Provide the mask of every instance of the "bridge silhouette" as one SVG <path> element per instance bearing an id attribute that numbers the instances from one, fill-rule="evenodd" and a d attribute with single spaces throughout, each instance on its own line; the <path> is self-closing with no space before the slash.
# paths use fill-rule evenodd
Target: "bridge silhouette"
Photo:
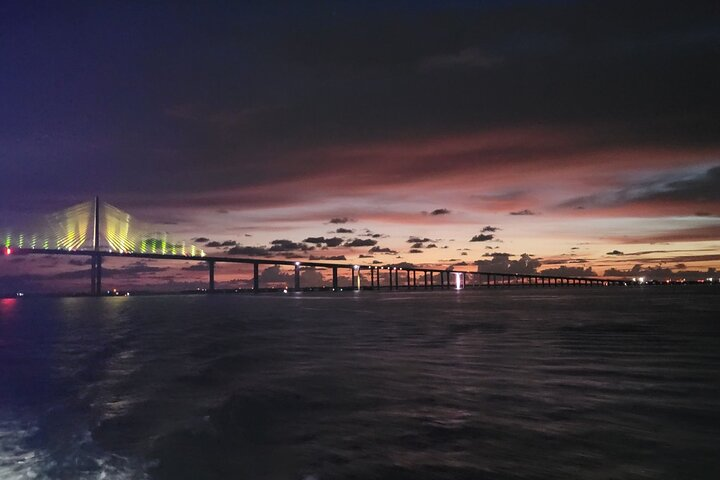
<path id="1" fill-rule="evenodd" d="M 459 271 L 446 268 L 404 267 L 389 265 L 363 265 L 318 261 L 297 261 L 268 258 L 244 258 L 224 256 L 210 256 L 202 249 L 194 245 L 170 240 L 167 233 L 157 231 L 151 224 L 143 222 L 117 207 L 96 199 L 78 204 L 46 216 L 23 229 L 0 229 L 3 253 L 7 255 L 61 255 L 90 257 L 90 295 L 103 295 L 102 283 L 103 259 L 109 257 L 186 261 L 196 260 L 208 266 L 208 293 L 216 292 L 215 279 L 215 265 L 219 263 L 240 264 L 251 264 L 253 268 L 252 292 L 260 292 L 260 266 L 294 266 L 294 291 L 301 291 L 300 272 L 303 267 L 325 268 L 332 271 L 332 290 L 361 290 L 436 289 L 488 288 L 508 286 L 549 287 L 627 285 L 625 280 L 590 277 L 555 276 L 501 272 Z M 338 272 L 350 270 L 351 285 L 340 288 Z M 370 285 L 361 285 L 361 272 L 369 273 Z"/>

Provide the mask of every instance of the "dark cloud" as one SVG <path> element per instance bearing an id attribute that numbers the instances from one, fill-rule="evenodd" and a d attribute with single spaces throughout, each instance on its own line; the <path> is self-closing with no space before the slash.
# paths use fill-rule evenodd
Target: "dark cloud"
<path id="1" fill-rule="evenodd" d="M 528 209 L 522 209 L 524 210 L 514 211 L 513 211 L 508 214 L 515 216 L 521 216 L 538 215 L 535 212 Z"/>
<path id="2" fill-rule="evenodd" d="M 415 248 L 411 248 L 408 253 L 413 254 L 419 253 L 423 253 L 423 250 L 422 250 Z"/>
<path id="3" fill-rule="evenodd" d="M 229 249 L 227 253 L 231 255 L 241 255 L 247 257 L 267 257 L 272 255 L 267 248 L 258 246 L 242 246 L 238 245 Z"/>
<path id="4" fill-rule="evenodd" d="M 325 243 L 325 237 L 321 236 L 319 237 L 309 237 L 304 239 L 303 242 L 308 243 L 310 243 L 318 245 Z"/>
<path id="5" fill-rule="evenodd" d="M 421 243 L 430 242 L 434 241 L 429 238 L 421 238 L 416 236 L 412 236 L 408 238 L 407 243 Z"/>
<path id="6" fill-rule="evenodd" d="M 89 265 L 93 262 L 91 258 L 82 259 L 78 258 L 73 258 L 68 261 L 68 264 L 74 266 L 84 266 Z"/>
<path id="7" fill-rule="evenodd" d="M 436 244 L 432 243 L 428 244 L 423 248 L 429 249 L 434 248 L 438 248 Z M 445 248 L 444 246 L 443 248 Z"/>
<path id="8" fill-rule="evenodd" d="M 16 54 L 5 61 L 14 73 L 3 85 L 6 117 L 26 119 L 5 126 L 6 136 L 14 139 L 9 156 L 24 159 L 0 178 L 0 204 L 10 205 L 21 189 L 12 182 L 24 171 L 23 191 L 86 195 L 97 190 L 115 194 L 146 193 L 136 204 L 153 197 L 187 199 L 187 192 L 210 198 L 218 190 L 256 187 L 323 173 L 339 162 L 334 158 L 300 161 L 291 154 L 305 149 L 398 137 L 409 132 L 443 138 L 449 133 L 515 125 L 583 126 L 597 130 L 603 145 L 717 145 L 719 93 L 714 82 L 720 71 L 716 58 L 718 13 L 713 2 L 610 2 L 435 2 L 389 8 L 380 2 L 359 6 L 353 2 L 305 8 L 285 2 L 246 2 L 206 5 L 199 23 L 195 9 L 181 7 L 168 16 L 166 4 L 154 1 L 140 9 L 134 1 L 94 12 L 93 22 L 77 22 L 77 17 L 60 9 L 33 8 L 22 3 L 4 10 L 3 39 Z M 253 192 L 235 194 L 237 203 L 271 202 L 308 195 L 309 190 L 264 197 Z M 102 75 L 85 75 L 88 59 L 107 58 L 110 51 L 123 61 L 105 64 Z M 433 162 L 448 170 L 453 161 L 439 161 L 428 151 L 428 166 L 417 173 L 433 179 L 438 174 Z M 42 67 L 52 64 L 54 76 L 72 80 L 58 93 Z M 37 123 L 62 126 L 42 142 L 35 137 Z M 76 173 L 89 163 L 99 170 L 92 185 Z M 385 178 L 384 158 L 375 163 L 380 176 L 367 175 L 369 184 Z M 162 39 L 148 18 L 165 18 Z M 475 164 L 493 163 L 471 150 L 465 154 Z M 508 158 L 532 156 L 516 146 Z M 103 98 L 102 121 L 97 118 L 96 98 Z M 133 136 L 133 142 L 123 142 L 117 131 Z M 33 98 L 53 98 L 54 102 L 32 102 Z M 97 157 L 108 159 L 102 164 L 91 163 Z M 123 160 L 127 173 L 116 170 Z M 167 181 L 156 182 L 161 172 Z"/>
<path id="9" fill-rule="evenodd" d="M 357 238 L 347 242 L 345 244 L 346 247 L 358 247 L 373 246 L 377 244 L 377 241 L 372 239 L 359 239 Z"/>
<path id="10" fill-rule="evenodd" d="M 483 233 L 493 233 L 501 229 L 499 227 L 489 226 L 489 225 L 484 227 L 483 228 L 481 231 Z"/>
<path id="11" fill-rule="evenodd" d="M 322 261 L 320 260 L 329 261 L 346 261 L 347 259 L 344 255 L 328 256 L 318 256 L 310 255 L 309 260 L 314 261 Z"/>
<path id="12" fill-rule="evenodd" d="M 430 56 L 419 63 L 422 70 L 447 69 L 459 69 L 476 68 L 489 69 L 497 65 L 502 62 L 502 58 L 496 55 L 495 56 L 475 47 L 463 49 L 454 53 Z"/>
<path id="13" fill-rule="evenodd" d="M 411 248 L 417 249 L 420 248 L 424 248 L 424 247 L 423 243 L 419 243 L 419 242 L 411 245 Z"/>
<path id="14" fill-rule="evenodd" d="M 373 255 L 369 255 L 361 254 L 360 253 L 359 258 L 374 258 L 374 256 Z"/>
<path id="15" fill-rule="evenodd" d="M 190 271 L 207 272 L 209 269 L 207 262 L 198 262 L 200 263 L 193 264 L 182 268 L 182 270 L 186 271 Z"/>
<path id="16" fill-rule="evenodd" d="M 231 247 L 237 245 L 237 242 L 233 240 L 225 240 L 227 241 L 223 241 L 220 245 L 222 247 Z"/>
<path id="17" fill-rule="evenodd" d="M 298 243 L 285 239 L 277 239 L 270 242 L 271 244 L 269 251 L 274 252 L 284 252 L 299 251 L 297 250 L 304 251 L 314 248 L 312 247 L 308 247 L 302 243 Z"/>
<path id="18" fill-rule="evenodd" d="M 330 220 L 329 223 L 334 224 L 344 224 L 349 222 L 353 222 L 356 220 L 346 217 L 335 217 Z"/>
<path id="19" fill-rule="evenodd" d="M 376 253 L 393 254 L 397 254 L 398 252 L 389 248 L 385 247 L 374 246 L 367 252 L 372 253 Z"/>
<path id="20" fill-rule="evenodd" d="M 330 238 L 326 238 L 325 240 L 325 244 L 329 247 L 336 247 L 341 245 L 343 241 L 343 239 L 339 237 L 334 237 Z"/>
<path id="21" fill-rule="evenodd" d="M 612 250 L 614 251 L 607 252 L 606 255 L 616 256 L 620 256 L 624 255 L 624 252 L 617 250 Z"/>
<path id="22" fill-rule="evenodd" d="M 336 229 L 335 233 L 342 234 L 350 234 L 354 233 L 355 230 L 353 229 L 343 228 L 341 227 Z"/>
<path id="23" fill-rule="evenodd" d="M 444 208 L 438 208 L 440 209 L 436 209 L 430 212 L 430 215 L 435 216 L 443 215 L 447 215 L 451 213 L 452 212 L 448 209 Z"/>
<path id="24" fill-rule="evenodd" d="M 685 280 L 693 281 L 700 280 L 711 277 L 718 278 L 718 271 L 714 268 L 710 268 L 705 271 L 679 269 L 675 271 L 668 267 L 656 266 L 654 267 L 650 266 L 646 267 L 641 264 L 636 264 L 630 269 L 624 270 L 613 268 L 606 270 L 603 275 L 607 277 L 619 277 L 627 279 L 644 277 L 646 281 Z"/>
<path id="25" fill-rule="evenodd" d="M 480 234 L 472 237 L 469 241 L 472 242 L 482 242 L 489 241 L 494 239 L 494 235 L 492 234 Z"/>
<path id="26" fill-rule="evenodd" d="M 506 253 L 494 253 L 489 255 L 490 260 L 478 260 L 473 263 L 478 266 L 478 272 L 503 273 L 535 274 L 541 265 L 541 261 L 537 259 L 532 258 L 532 256 L 524 253 L 520 256 L 518 260 L 510 260 L 511 255 Z"/>
<path id="27" fill-rule="evenodd" d="M 125 275 L 133 275 L 148 274 L 162 272 L 169 270 L 169 267 L 160 267 L 148 265 L 146 262 L 137 262 L 124 266 L 119 269 L 115 270 L 114 274 Z M 103 274 L 108 277 L 108 271 L 107 273 L 103 268 Z"/>
<path id="28" fill-rule="evenodd" d="M 675 242 L 687 242 L 714 241 L 720 238 L 720 224 L 682 229 L 674 229 L 647 235 L 629 236 L 618 237 L 608 239 L 614 242 L 618 242 L 628 244 L 653 244 Z"/>
<path id="29" fill-rule="evenodd" d="M 556 276 L 583 277 L 588 277 L 597 276 L 597 273 L 593 271 L 591 267 L 584 268 L 582 267 L 570 267 L 563 265 L 556 268 L 551 268 L 540 271 L 541 275 Z"/>
<path id="30" fill-rule="evenodd" d="M 211 242 L 207 242 L 205 246 L 210 248 L 214 248 L 221 247 L 222 245 L 222 243 L 217 241 L 209 241 Z"/>
<path id="31" fill-rule="evenodd" d="M 204 237 L 197 237 L 192 240 L 199 243 L 203 243 L 211 241 L 208 238 Z"/>
<path id="32" fill-rule="evenodd" d="M 681 180 L 670 178 L 632 184 L 618 190 L 595 195 L 580 197 L 566 201 L 561 205 L 567 207 L 598 207 L 608 207 L 650 202 L 665 205 L 677 202 L 691 202 L 696 209 L 699 204 L 717 205 L 720 200 L 720 166 L 716 166 Z M 696 212 L 695 215 L 704 214 L 698 216 L 710 216 L 710 212 Z"/>
<path id="33" fill-rule="evenodd" d="M 393 264 L 389 264 L 386 266 L 402 269 L 411 269 L 416 268 L 416 265 L 412 263 L 408 262 L 401 262 Z"/>

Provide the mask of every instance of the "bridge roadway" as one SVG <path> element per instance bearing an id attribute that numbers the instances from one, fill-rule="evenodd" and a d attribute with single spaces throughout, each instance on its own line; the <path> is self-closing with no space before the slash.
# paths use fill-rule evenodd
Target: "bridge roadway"
<path id="1" fill-rule="evenodd" d="M 220 263 L 249 264 L 253 265 L 253 292 L 260 292 L 259 269 L 260 265 L 294 266 L 294 290 L 300 291 L 300 272 L 302 267 L 326 268 L 332 270 L 332 286 L 334 291 L 339 290 L 338 277 L 339 269 L 351 270 L 351 286 L 342 289 L 361 289 L 359 273 L 367 270 L 370 275 L 370 285 L 361 288 L 377 290 L 384 289 L 397 290 L 401 288 L 414 289 L 421 288 L 430 289 L 439 288 L 443 289 L 476 287 L 529 286 L 545 287 L 556 286 L 594 286 L 627 285 L 626 281 L 622 280 L 591 277 L 550 276 L 537 274 L 525 274 L 482 272 L 473 272 L 422 267 L 412 268 L 385 266 L 356 265 L 325 262 L 207 256 L 195 256 L 154 253 L 122 253 L 113 251 L 13 248 L 5 254 L 22 255 L 38 254 L 49 255 L 88 256 L 92 258 L 91 267 L 91 294 L 102 295 L 102 261 L 104 257 L 205 262 L 208 266 L 208 292 L 215 292 L 215 264 Z M 381 273 L 387 273 L 387 282 L 381 283 Z M 435 283 L 435 276 L 439 274 L 439 284 Z M 455 282 L 451 282 L 451 275 L 455 276 Z"/>

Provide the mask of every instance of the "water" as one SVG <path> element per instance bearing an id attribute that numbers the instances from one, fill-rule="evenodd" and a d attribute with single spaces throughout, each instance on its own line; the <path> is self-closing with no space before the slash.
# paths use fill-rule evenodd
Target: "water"
<path id="1" fill-rule="evenodd" d="M 712 287 L 645 288 L 512 289 L 490 291 L 223 296 L 169 296 L 117 298 L 33 298 L 0 300 L 0 477 L 4 479 L 389 479 L 720 479 L 720 297 Z"/>

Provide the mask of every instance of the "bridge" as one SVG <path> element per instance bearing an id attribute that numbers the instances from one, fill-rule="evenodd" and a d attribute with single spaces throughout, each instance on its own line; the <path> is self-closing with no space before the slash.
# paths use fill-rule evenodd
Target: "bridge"
<path id="1" fill-rule="evenodd" d="M 196 260 L 207 265 L 208 276 L 207 293 L 216 292 L 215 277 L 215 264 L 250 264 L 253 268 L 252 292 L 260 292 L 260 266 L 294 266 L 294 291 L 301 291 L 300 272 L 303 267 L 323 268 L 332 271 L 332 291 L 368 289 L 372 290 L 493 288 L 514 286 L 523 287 L 554 287 L 626 285 L 627 281 L 594 277 L 549 276 L 540 274 L 519 274 L 503 272 L 478 272 L 422 267 L 401 267 L 390 265 L 362 265 L 320 261 L 298 261 L 262 258 L 243 258 L 224 256 L 211 256 L 195 245 L 170 240 L 166 232 L 157 232 L 150 224 L 139 221 L 128 213 L 97 198 L 78 204 L 47 216 L 22 231 L 10 229 L 0 230 L 4 255 L 57 255 L 90 257 L 90 293 L 97 296 L 103 295 L 102 280 L 103 259 L 109 257 L 179 261 Z M 340 286 L 340 271 L 350 271 L 350 285 Z M 361 285 L 362 273 L 370 278 L 369 285 Z"/>

